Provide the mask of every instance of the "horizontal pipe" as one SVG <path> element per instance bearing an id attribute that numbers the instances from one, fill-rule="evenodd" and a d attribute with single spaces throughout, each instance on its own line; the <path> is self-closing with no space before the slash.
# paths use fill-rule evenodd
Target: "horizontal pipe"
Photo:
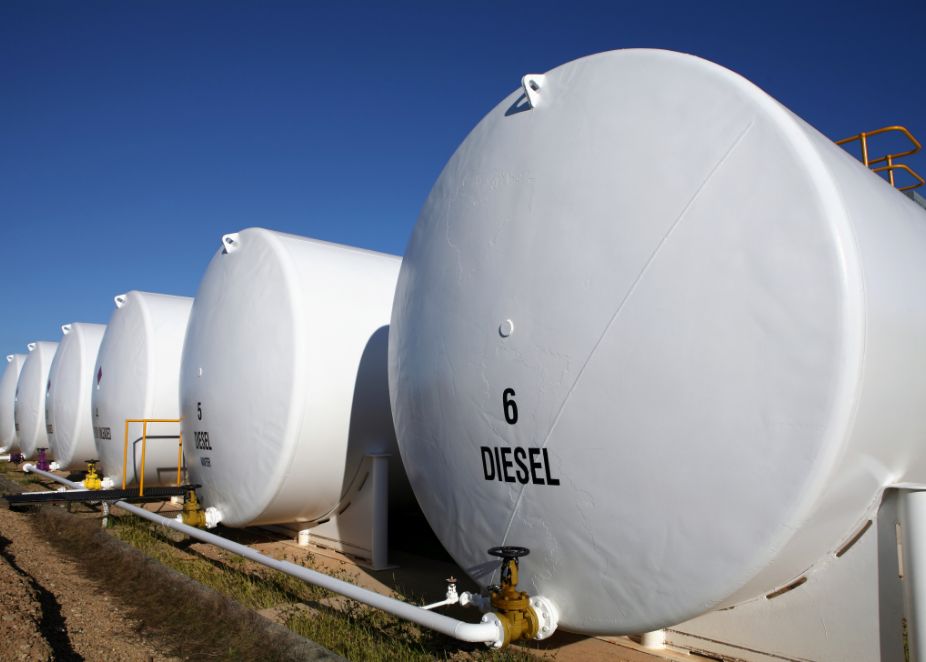
<path id="1" fill-rule="evenodd" d="M 289 562 L 271 558 L 248 547 L 185 524 L 174 519 L 169 519 L 123 501 L 113 504 L 122 509 L 170 529 L 178 531 L 198 540 L 214 545 L 243 557 L 320 587 L 342 595 L 459 640 L 474 643 L 495 643 L 501 641 L 503 636 L 495 622 L 470 623 L 429 611 Z M 32 472 L 75 489 L 82 489 L 83 485 L 38 469 L 32 463 L 23 466 L 24 472 Z"/>

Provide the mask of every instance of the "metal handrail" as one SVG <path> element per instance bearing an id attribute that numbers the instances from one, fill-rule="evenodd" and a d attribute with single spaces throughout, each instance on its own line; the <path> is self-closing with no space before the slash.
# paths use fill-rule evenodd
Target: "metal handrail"
<path id="1" fill-rule="evenodd" d="M 138 473 L 139 483 L 139 496 L 144 496 L 144 481 L 147 433 L 148 423 L 181 423 L 183 419 L 179 418 L 176 419 L 125 419 L 124 447 L 122 474 L 122 489 L 126 489 L 127 479 L 127 469 L 128 449 L 129 427 L 130 423 L 140 423 L 143 425 L 142 436 L 142 452 L 140 466 Z M 181 483 L 182 465 L 182 429 L 178 435 L 178 459 L 176 479 L 178 487 Z"/>
<path id="2" fill-rule="evenodd" d="M 904 170 L 918 182 L 897 189 L 900 191 L 905 191 L 917 188 L 926 184 L 926 180 L 906 164 L 890 164 L 888 165 L 872 169 L 873 172 L 878 172 L 887 171 L 889 174 L 889 180 L 892 185 L 894 185 L 894 180 L 893 171 L 897 169 Z"/>
<path id="3" fill-rule="evenodd" d="M 905 171 L 915 179 L 917 182 L 897 189 L 903 191 L 914 189 L 926 184 L 926 180 L 907 165 L 895 163 L 896 159 L 910 156 L 919 152 L 922 148 L 922 144 L 905 127 L 898 125 L 892 125 L 868 132 L 864 132 L 836 141 L 836 144 L 842 146 L 856 141 L 860 141 L 861 151 L 861 160 L 865 166 L 871 168 L 873 172 L 887 172 L 889 184 L 896 187 L 894 175 L 894 171 L 899 169 Z M 891 153 L 872 159 L 869 155 L 868 138 L 890 132 L 897 132 L 903 135 L 912 145 L 911 149 L 899 152 Z M 884 162 L 887 165 L 876 168 L 871 167 Z"/>

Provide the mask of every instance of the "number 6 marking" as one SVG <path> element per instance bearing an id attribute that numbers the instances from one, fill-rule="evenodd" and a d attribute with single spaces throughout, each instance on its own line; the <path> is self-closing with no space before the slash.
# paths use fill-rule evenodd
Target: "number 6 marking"
<path id="1" fill-rule="evenodd" d="M 510 388 L 506 388 L 503 392 L 503 406 L 505 419 L 508 424 L 513 425 L 517 423 L 518 417 L 518 412 L 517 405 L 512 396 L 516 395 L 514 389 Z"/>

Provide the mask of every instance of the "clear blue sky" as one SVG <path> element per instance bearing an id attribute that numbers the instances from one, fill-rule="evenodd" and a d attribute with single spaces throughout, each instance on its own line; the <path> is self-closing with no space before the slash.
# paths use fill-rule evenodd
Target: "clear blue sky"
<path id="1" fill-rule="evenodd" d="M 519 84 L 521 77 L 594 52 L 627 47 L 659 47 L 698 54 L 745 75 L 833 139 L 892 123 L 902 123 L 926 140 L 926 2 L 643 2 L 344 2 L 73 1 L 3 0 L 0 4 L 0 353 L 22 351 L 29 340 L 60 338 L 60 323 L 108 320 L 114 294 L 136 288 L 192 296 L 222 234 L 255 225 L 401 254 L 427 193 L 446 160 L 476 122 Z M 926 157 L 921 155 L 910 164 L 926 173 Z"/>

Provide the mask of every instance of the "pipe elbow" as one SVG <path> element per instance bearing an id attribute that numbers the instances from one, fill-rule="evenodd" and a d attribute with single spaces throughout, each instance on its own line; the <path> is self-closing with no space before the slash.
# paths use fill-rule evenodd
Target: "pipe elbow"
<path id="1" fill-rule="evenodd" d="M 480 623 L 470 623 L 460 622 L 455 626 L 453 635 L 456 639 L 472 643 L 483 643 L 494 648 L 503 647 L 505 638 L 503 624 L 493 612 L 483 615 Z"/>

